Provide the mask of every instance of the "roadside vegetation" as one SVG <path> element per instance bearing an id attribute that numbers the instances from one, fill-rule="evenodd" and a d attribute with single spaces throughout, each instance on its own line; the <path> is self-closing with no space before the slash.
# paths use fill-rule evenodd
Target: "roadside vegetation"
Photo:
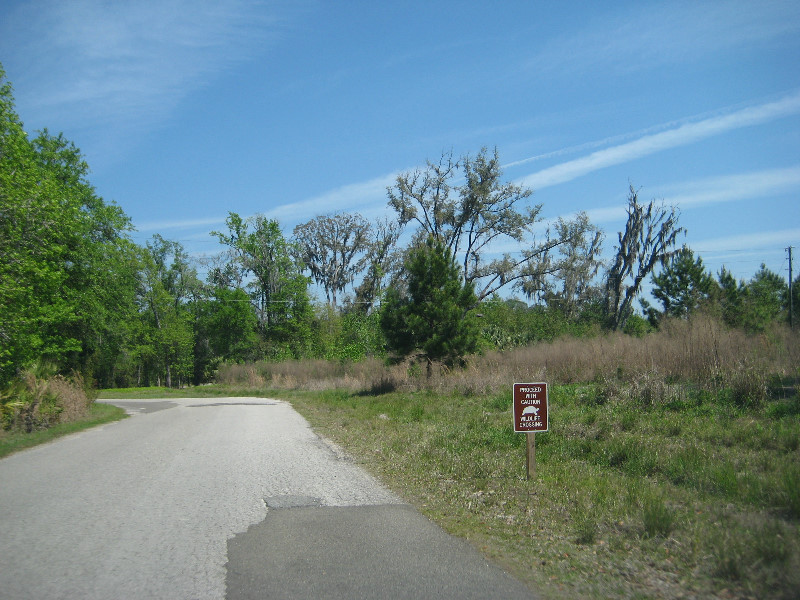
<path id="1" fill-rule="evenodd" d="M 466 539 L 545 598 L 794 598 L 800 585 L 800 338 L 782 326 L 754 336 L 728 328 L 718 320 L 699 314 L 691 319 L 663 322 L 661 330 L 639 338 L 623 334 L 605 334 L 582 340 L 565 338 L 468 358 L 465 368 L 438 368 L 428 377 L 425 366 L 412 361 L 390 365 L 378 360 L 356 362 L 309 360 L 233 365 L 220 370 L 218 384 L 182 389 L 104 390 L 107 397 L 256 395 L 284 398 L 303 414 L 319 434 L 345 448 L 352 457 L 448 531 Z M 511 384 L 516 381 L 550 382 L 550 432 L 536 435 L 537 479 L 525 480 L 525 435 L 512 432 Z"/>
<path id="2" fill-rule="evenodd" d="M 686 598 L 795 598 L 800 585 L 800 399 L 798 395 L 798 337 L 782 328 L 760 336 L 746 336 L 706 318 L 674 323 L 665 331 L 639 339 L 621 335 L 601 336 L 585 342 L 567 339 L 470 359 L 465 370 L 441 370 L 430 378 L 410 364 L 385 367 L 378 363 L 354 365 L 317 361 L 231 367 L 219 373 L 222 381 L 289 400 L 322 435 L 344 447 L 361 463 L 450 532 L 462 536 L 546 598 Z M 511 382 L 550 381 L 550 432 L 536 435 L 537 480 L 525 479 L 525 435 L 512 433 Z"/>
<path id="3" fill-rule="evenodd" d="M 486 396 L 441 395 L 423 392 L 396 393 L 374 397 L 343 392 L 292 393 L 287 398 L 308 418 L 317 431 L 347 448 L 357 459 L 451 533 L 462 536 L 546 598 L 685 598 L 796 598 L 800 561 L 798 506 L 800 473 L 797 456 L 800 431 L 797 420 L 769 417 L 770 405 L 756 411 L 743 411 L 720 399 L 708 399 L 696 407 L 643 406 L 636 399 L 598 402 L 604 392 L 600 385 L 552 387 L 550 432 L 536 435 L 537 479 L 529 483 L 525 478 L 525 435 L 512 433 L 509 393 Z"/>
<path id="4" fill-rule="evenodd" d="M 126 417 L 126 412 L 122 409 L 114 406 L 92 402 L 84 415 L 73 420 L 56 422 L 45 429 L 35 429 L 30 432 L 18 430 L 0 430 L 0 458 L 4 457 L 19 451 L 52 441 L 60 437 L 82 431 L 100 425 L 116 421 Z"/>
<path id="5" fill-rule="evenodd" d="M 0 391 L 0 458 L 21 450 L 54 440 L 59 437 L 120 419 L 125 417 L 125 411 L 116 407 L 95 402 L 98 393 L 88 385 L 78 373 L 68 377 L 56 374 L 54 364 L 38 363 L 23 373 L 4 390 Z"/>

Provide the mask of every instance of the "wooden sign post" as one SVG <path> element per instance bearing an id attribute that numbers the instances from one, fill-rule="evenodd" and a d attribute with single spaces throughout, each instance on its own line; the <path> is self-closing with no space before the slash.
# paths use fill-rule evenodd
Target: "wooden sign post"
<path id="1" fill-rule="evenodd" d="M 526 433 L 527 441 L 526 462 L 527 480 L 535 480 L 536 476 L 535 444 L 535 433 Z"/>
<path id="2" fill-rule="evenodd" d="M 535 451 L 535 434 L 548 431 L 549 425 L 547 383 L 514 383 L 513 388 L 514 431 L 525 433 L 527 437 L 526 452 L 526 467 L 528 480 L 535 479 L 536 474 Z"/>

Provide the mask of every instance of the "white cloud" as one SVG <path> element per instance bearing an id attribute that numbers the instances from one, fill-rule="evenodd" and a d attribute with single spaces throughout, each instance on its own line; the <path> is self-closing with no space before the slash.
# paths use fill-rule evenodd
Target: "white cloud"
<path id="1" fill-rule="evenodd" d="M 784 168 L 768 169 L 753 172 L 711 177 L 682 182 L 653 188 L 652 195 L 658 200 L 663 200 L 666 205 L 686 209 L 704 205 L 762 198 L 800 189 L 800 166 Z M 585 211 L 591 222 L 596 225 L 603 223 L 624 222 L 627 217 L 626 209 L 627 202 L 616 205 L 589 209 Z M 575 213 L 560 216 L 565 219 L 569 220 L 576 217 Z"/>
<path id="2" fill-rule="evenodd" d="M 625 6 L 606 15 L 586 20 L 585 25 L 552 39 L 529 61 L 529 68 L 539 73 L 545 71 L 571 75 L 601 68 L 624 72 L 655 68 L 668 63 L 692 61 L 709 54 L 729 51 L 733 48 L 776 43 L 800 33 L 800 5 L 791 0 L 753 2 L 748 0 L 718 0 L 714 2 L 696 2 L 690 1 L 657 3 L 649 2 Z"/>
<path id="3" fill-rule="evenodd" d="M 800 240 L 800 228 L 770 231 L 754 232 L 696 241 L 691 246 L 698 248 L 698 252 L 706 253 L 745 250 L 749 250 L 778 247 L 783 248 Z"/>
<path id="4" fill-rule="evenodd" d="M 367 219 L 375 221 L 388 214 L 386 195 L 386 188 L 394 184 L 398 174 L 394 173 L 363 182 L 346 185 L 312 198 L 298 202 L 282 205 L 263 212 L 267 218 L 277 220 L 286 233 L 290 234 L 294 226 L 318 216 L 344 211 L 352 211 L 357 212 Z M 210 240 L 208 228 L 212 227 L 224 229 L 226 217 L 213 217 L 199 219 L 185 219 L 166 221 L 154 221 L 137 224 L 135 229 L 138 234 L 168 230 L 182 230 L 181 240 L 185 241 L 190 238 L 196 238 L 202 241 Z M 202 229 L 191 234 L 186 231 Z"/>
<path id="5" fill-rule="evenodd" d="M 257 55 L 278 34 L 277 17 L 258 0 L 170 0 L 123 2 L 105 2 L 101 0 L 36 0 L 24 3 L 4 16 L 0 28 L 0 49 L 9 78 L 14 82 L 18 104 L 36 128 L 55 123 L 63 130 L 86 129 L 98 138 L 114 138 L 116 144 L 122 143 L 127 135 L 134 135 L 162 123 L 186 96 L 211 82 L 232 63 Z"/>
<path id="6" fill-rule="evenodd" d="M 279 206 L 266 212 L 267 217 L 279 220 L 282 224 L 286 223 L 297 224 L 317 216 L 342 211 L 355 210 L 367 218 L 372 213 L 379 213 L 386 205 L 387 200 L 386 189 L 395 183 L 398 173 L 392 173 L 363 182 L 346 185 L 323 194 L 303 201 Z"/>
<path id="7" fill-rule="evenodd" d="M 632 161 L 667 149 L 686 145 L 740 128 L 768 122 L 800 112 L 800 93 L 796 92 L 779 100 L 741 109 L 724 115 L 707 118 L 701 121 L 685 123 L 675 128 L 642 137 L 633 141 L 596 151 L 586 156 L 549 167 L 519 179 L 518 183 L 536 190 L 573 180 L 584 175 L 607 167 Z"/>
<path id="8" fill-rule="evenodd" d="M 700 179 L 670 186 L 662 191 L 655 190 L 656 196 L 663 196 L 666 203 L 683 208 L 755 198 L 764 198 L 770 195 L 780 194 L 800 188 L 800 166 L 769 169 L 745 173 Z"/>

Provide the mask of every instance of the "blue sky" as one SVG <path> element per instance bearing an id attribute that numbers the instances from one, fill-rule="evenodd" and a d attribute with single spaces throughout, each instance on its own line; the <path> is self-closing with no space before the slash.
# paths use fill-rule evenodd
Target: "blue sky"
<path id="1" fill-rule="evenodd" d="M 133 238 L 142 243 L 156 233 L 180 242 L 196 256 L 221 250 L 208 232 L 223 227 L 228 210 L 246 216 L 262 213 L 279 220 L 285 231 L 320 214 L 354 210 L 371 219 L 386 213 L 386 188 L 397 175 L 451 150 L 457 155 L 498 148 L 506 179 L 530 186 L 546 220 L 585 211 L 606 234 L 605 251 L 610 254 L 623 223 L 629 182 L 639 189 L 642 200 L 661 199 L 680 208 L 686 242 L 715 274 L 723 264 L 739 278 L 749 279 L 762 264 L 788 278 L 787 246 L 800 247 L 800 3 L 795 1 L 633 2 L 438 2 L 183 0 L 117 2 L 93 0 L 5 1 L 0 8 L 0 59 L 14 88 L 17 110 L 29 133 L 42 128 L 63 133 L 82 149 L 92 169 L 91 180 L 100 195 L 119 204 L 138 227 Z"/>

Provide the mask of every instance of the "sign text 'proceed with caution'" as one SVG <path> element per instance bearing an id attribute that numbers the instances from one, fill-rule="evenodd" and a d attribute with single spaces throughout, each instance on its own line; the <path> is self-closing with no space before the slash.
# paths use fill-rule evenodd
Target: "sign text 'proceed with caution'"
<path id="1" fill-rule="evenodd" d="M 548 412 L 548 396 L 546 383 L 515 383 L 513 387 L 513 397 L 514 431 L 528 433 L 547 432 L 549 427 Z"/>

